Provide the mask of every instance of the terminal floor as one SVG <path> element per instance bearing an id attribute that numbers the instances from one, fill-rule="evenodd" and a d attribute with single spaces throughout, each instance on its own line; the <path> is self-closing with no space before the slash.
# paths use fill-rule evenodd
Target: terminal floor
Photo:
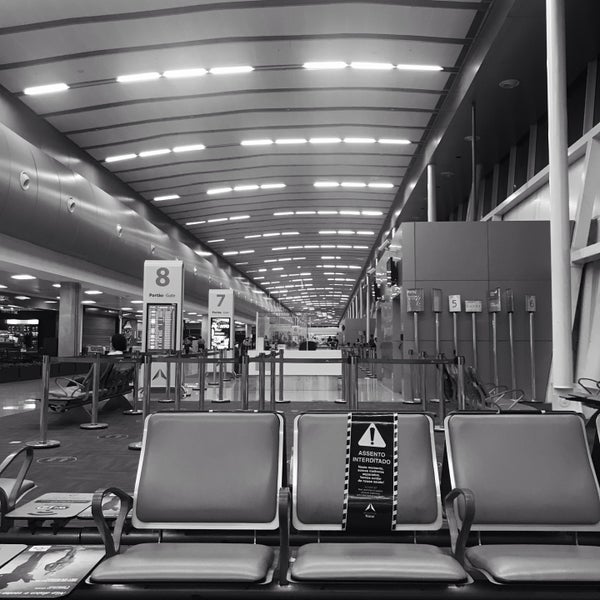
<path id="1" fill-rule="evenodd" d="M 61 444 L 58 448 L 37 450 L 28 476 L 39 485 L 34 495 L 52 491 L 87 492 L 114 485 L 129 491 L 133 491 L 139 453 L 128 449 L 128 444 L 142 438 L 142 416 L 122 415 L 122 406 L 115 409 L 102 411 L 98 420 L 108 425 L 106 429 L 92 430 L 80 429 L 79 424 L 89 421 L 89 416 L 82 408 L 71 410 L 67 414 L 49 414 L 48 439 L 58 440 Z M 0 384 L 0 414 L 0 459 L 27 441 L 39 439 L 39 411 L 36 403 L 27 400 L 39 396 L 40 381 Z M 347 405 L 334 402 L 339 396 L 335 378 L 321 377 L 311 378 L 290 376 L 285 378 L 284 397 L 291 402 L 276 405 L 276 409 L 285 414 L 288 457 L 293 433 L 293 419 L 298 413 L 316 410 L 347 411 Z M 403 404 L 398 394 L 393 394 L 376 380 L 360 378 L 359 382 L 360 394 L 360 410 L 391 411 L 420 411 L 420 405 Z M 207 410 L 239 410 L 239 380 L 225 385 L 223 396 L 234 401 L 222 404 L 211 402 L 219 393 L 213 386 L 208 386 L 205 406 Z M 151 411 L 170 410 L 174 405 L 157 402 L 166 394 L 156 391 L 152 394 Z M 182 401 L 182 410 L 198 410 L 198 392 L 193 392 L 191 396 Z M 250 383 L 250 408 L 257 408 L 255 382 Z M 306 390 L 315 386 L 315 382 L 309 383 L 308 379 L 332 380 L 318 390 Z M 443 440 L 441 434 L 435 434 L 439 462 L 442 457 Z M 429 404 L 429 411 L 435 411 L 438 404 Z M 265 398 L 269 400 L 269 386 Z"/>

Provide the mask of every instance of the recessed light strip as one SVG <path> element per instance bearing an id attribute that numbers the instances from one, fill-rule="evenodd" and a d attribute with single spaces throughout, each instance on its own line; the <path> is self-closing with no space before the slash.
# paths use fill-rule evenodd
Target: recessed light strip
<path id="1" fill-rule="evenodd" d="M 359 211 L 355 210 L 349 210 L 341 209 L 343 210 L 323 209 L 325 210 L 311 211 L 286 211 L 273 213 L 273 216 L 290 216 L 297 215 L 301 216 L 306 215 L 331 216 L 333 215 L 352 216 L 357 216 L 359 213 L 361 216 L 374 217 L 383 216 L 383 212 L 376 210 L 363 210 Z"/>
<path id="2" fill-rule="evenodd" d="M 254 184 L 248 184 L 238 185 L 234 187 L 228 186 L 208 189 L 206 192 L 207 195 L 216 195 L 234 192 L 254 191 L 263 190 L 282 189 L 286 187 L 286 183 L 276 183 Z"/>

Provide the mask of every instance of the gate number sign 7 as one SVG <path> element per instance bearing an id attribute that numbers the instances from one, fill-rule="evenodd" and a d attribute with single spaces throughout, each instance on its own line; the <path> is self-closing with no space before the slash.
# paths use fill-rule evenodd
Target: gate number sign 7
<path id="1" fill-rule="evenodd" d="M 219 300 L 217 306 L 220 307 L 223 303 L 226 296 L 225 294 L 218 294 L 216 295 Z"/>

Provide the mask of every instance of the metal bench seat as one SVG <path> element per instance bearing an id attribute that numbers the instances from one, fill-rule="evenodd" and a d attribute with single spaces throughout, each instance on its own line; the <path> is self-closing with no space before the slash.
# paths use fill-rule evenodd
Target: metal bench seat
<path id="1" fill-rule="evenodd" d="M 577 532 L 600 530 L 600 490 L 592 467 L 583 419 L 580 415 L 571 413 L 523 414 L 453 414 L 446 419 L 446 445 L 451 483 L 454 488 L 446 498 L 446 511 L 455 554 L 474 575 L 479 574 L 498 584 L 557 584 L 574 585 L 600 581 L 600 547 L 577 545 Z M 506 544 L 482 544 L 466 547 L 470 531 L 519 532 L 522 543 Z M 527 543 L 527 532 L 570 532 L 573 544 Z"/>
<path id="2" fill-rule="evenodd" d="M 442 518 L 439 482 L 433 436 L 433 420 L 424 414 L 398 414 L 397 513 L 395 529 L 389 531 L 389 543 L 363 543 L 355 539 L 351 541 L 311 543 L 300 547 L 290 569 L 291 580 L 305 583 L 371 581 L 415 582 L 447 585 L 467 583 L 468 577 L 461 565 L 447 552 L 430 545 L 397 543 L 393 533 L 423 530 L 437 530 L 441 528 Z M 346 456 L 347 414 L 304 414 L 296 417 L 294 433 L 292 525 L 298 531 L 342 531 Z"/>
<path id="3" fill-rule="evenodd" d="M 120 551 L 120 536 L 126 516 L 132 506 L 131 520 L 134 528 L 158 530 L 277 530 L 280 524 L 279 497 L 283 479 L 283 419 L 275 413 L 155 413 L 146 419 L 141 454 L 133 497 L 113 487 L 96 493 L 92 505 L 92 512 L 106 548 L 106 559 L 91 573 L 90 582 L 96 584 L 179 582 L 266 583 L 273 575 L 275 553 L 270 546 L 248 543 L 161 543 L 136 545 Z M 101 510 L 103 497 L 112 492 L 121 499 L 121 508 L 112 534 Z"/>

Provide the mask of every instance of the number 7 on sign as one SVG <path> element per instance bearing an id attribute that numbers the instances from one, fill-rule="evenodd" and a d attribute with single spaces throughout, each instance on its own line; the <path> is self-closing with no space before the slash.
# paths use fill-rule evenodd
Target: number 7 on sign
<path id="1" fill-rule="evenodd" d="M 223 303 L 226 296 L 225 294 L 217 294 L 217 298 L 219 299 L 217 306 L 220 307 Z"/>

